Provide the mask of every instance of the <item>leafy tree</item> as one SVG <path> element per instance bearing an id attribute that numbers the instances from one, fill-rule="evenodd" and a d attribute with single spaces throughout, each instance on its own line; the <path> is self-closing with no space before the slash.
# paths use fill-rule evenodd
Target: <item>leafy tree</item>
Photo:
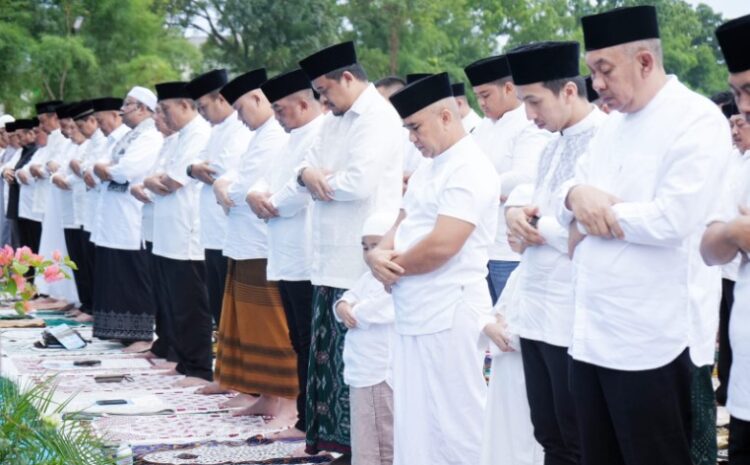
<path id="1" fill-rule="evenodd" d="M 266 67 L 271 74 L 295 68 L 300 58 L 336 41 L 340 23 L 335 0 L 280 1 L 272 0 L 170 0 L 167 5 L 172 14 L 172 20 L 183 27 L 190 27 L 206 34 L 209 38 L 203 49 L 209 62 L 204 68 L 218 65 L 227 66 L 231 71 L 242 72 L 262 66 Z"/>

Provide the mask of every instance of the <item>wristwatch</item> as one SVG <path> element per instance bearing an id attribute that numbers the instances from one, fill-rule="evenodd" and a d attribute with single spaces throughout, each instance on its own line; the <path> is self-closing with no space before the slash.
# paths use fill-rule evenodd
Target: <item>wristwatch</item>
<path id="1" fill-rule="evenodd" d="M 304 167 L 300 169 L 298 173 L 297 180 L 298 185 L 302 187 L 306 187 L 306 186 L 302 178 L 302 175 L 306 167 Z"/>
<path id="2" fill-rule="evenodd" d="M 193 178 L 192 174 L 193 166 L 191 163 L 190 165 L 188 165 L 186 169 L 186 173 L 188 177 Z"/>

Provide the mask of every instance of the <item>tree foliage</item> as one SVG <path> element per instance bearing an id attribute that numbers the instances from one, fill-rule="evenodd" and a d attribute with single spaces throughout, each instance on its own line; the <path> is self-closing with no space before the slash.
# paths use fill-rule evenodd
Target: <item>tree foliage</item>
<path id="1" fill-rule="evenodd" d="M 155 0 L 0 0 L 0 52 L 3 58 L 0 68 L 0 102 L 6 111 L 21 115 L 30 114 L 35 101 L 46 99 L 72 100 L 110 95 L 123 95 L 127 89 L 136 84 L 150 86 L 159 81 L 178 78 L 199 67 L 201 60 L 200 51 L 186 40 L 181 29 L 165 27 L 166 10 Z"/>
<path id="2" fill-rule="evenodd" d="M 723 21 L 723 17 L 704 4 L 694 7 L 684 0 L 532 0 L 522 2 L 511 0 L 290 0 L 283 2 L 268 0 L 163 0 L 174 23 L 201 31 L 209 37 L 203 49 L 213 64 L 223 64 L 238 72 L 262 65 L 275 72 L 295 66 L 297 60 L 316 49 L 343 39 L 355 39 L 361 60 L 372 77 L 415 72 L 448 71 L 454 79 L 465 79 L 462 68 L 472 61 L 491 54 L 504 52 L 520 44 L 543 40 L 582 40 L 579 17 L 616 7 L 650 3 L 658 8 L 664 47 L 666 68 L 696 90 L 712 93 L 726 88 L 726 72 L 721 63 L 721 53 L 713 35 L 715 27 Z M 587 72 L 582 59 L 581 70 Z"/>
<path id="3" fill-rule="evenodd" d="M 106 94 L 120 94 L 135 84 L 150 85 L 161 80 L 185 78 L 217 66 L 227 67 L 233 74 L 264 66 L 273 74 L 297 67 L 297 60 L 318 49 L 345 39 L 355 40 L 361 60 L 373 79 L 387 75 L 448 70 L 454 80 L 464 80 L 463 67 L 476 59 L 508 51 L 515 46 L 537 40 L 583 40 L 579 17 L 615 7 L 649 3 L 658 8 L 667 70 L 698 91 L 708 94 L 726 89 L 726 73 L 713 30 L 725 19 L 706 5 L 693 6 L 684 0 L 419 0 L 121 0 L 0 0 L 0 51 L 2 55 L 0 100 L 9 111 L 26 108 L 39 97 L 73 99 Z M 185 40 L 186 35 L 204 35 L 206 39 L 199 52 Z M 587 72 L 582 59 L 581 70 Z"/>

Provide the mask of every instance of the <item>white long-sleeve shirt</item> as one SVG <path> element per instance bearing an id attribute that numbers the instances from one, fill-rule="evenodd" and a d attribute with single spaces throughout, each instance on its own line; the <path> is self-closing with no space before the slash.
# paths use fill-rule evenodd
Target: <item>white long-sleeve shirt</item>
<path id="1" fill-rule="evenodd" d="M 521 337 L 561 347 L 568 347 L 571 343 L 574 312 L 573 266 L 568 254 L 568 225 L 562 226 L 556 218 L 555 192 L 563 183 L 574 176 L 576 161 L 586 150 L 591 140 L 607 116 L 594 106 L 592 111 L 581 121 L 560 133 L 556 133 L 540 157 L 539 170 L 531 204 L 539 208 L 538 232 L 545 240 L 545 244 L 527 247 L 523 255 L 524 265 L 518 279 L 518 304 L 516 329 Z M 523 186 L 519 186 L 513 191 L 514 195 Z M 509 197 L 506 207 L 512 202 Z"/>
<path id="2" fill-rule="evenodd" d="M 573 218 L 565 206 L 565 198 L 572 187 L 583 184 L 598 188 L 622 199 L 612 209 L 624 233 L 624 240 L 588 236 L 578 246 L 574 254 L 576 304 L 571 355 L 577 360 L 618 370 L 646 370 L 664 366 L 673 360 L 688 346 L 690 329 L 688 279 L 690 236 L 705 225 L 711 206 L 719 192 L 720 174 L 725 168 L 730 147 L 730 135 L 724 116 L 709 100 L 689 90 L 672 75 L 653 99 L 640 111 L 628 114 L 612 113 L 604 123 L 577 165 L 574 179 L 564 184 L 557 201 L 559 223 L 568 225 Z"/>
<path id="3" fill-rule="evenodd" d="M 142 203 L 129 194 L 129 183 L 140 178 L 152 168 L 155 163 L 163 142 L 163 136 L 156 130 L 153 118 L 147 118 L 125 135 L 114 147 L 111 153 L 109 170 L 112 181 L 102 182 L 96 229 L 97 238 L 95 242 L 98 246 L 124 250 L 139 250 L 142 245 L 141 235 Z"/>
<path id="4" fill-rule="evenodd" d="M 132 184 L 142 184 L 145 179 L 152 175 L 164 173 L 164 168 L 166 161 L 170 159 L 172 151 L 176 145 L 178 137 L 178 133 L 173 133 L 165 137 L 156 162 L 150 171 L 140 178 L 136 178 Z M 142 240 L 153 244 L 154 236 L 154 201 L 157 195 L 147 190 L 143 191 L 150 199 L 152 203 L 144 203 L 142 207 Z"/>
<path id="5" fill-rule="evenodd" d="M 551 138 L 551 133 L 537 128 L 526 116 L 525 105 L 521 104 L 518 108 L 507 112 L 495 122 L 486 117 L 473 131 L 472 135 L 484 152 L 488 155 L 498 174 L 501 187 L 501 195 L 508 196 L 516 185 L 535 182 L 539 156 Z M 509 261 L 519 261 L 521 256 L 512 251 L 507 241 L 507 228 L 502 204 L 500 205 L 497 231 L 494 243 L 490 248 L 489 254 L 490 260 Z"/>
<path id="6" fill-rule="evenodd" d="M 279 156 L 289 137 L 275 118 L 272 117 L 255 130 L 246 152 L 241 157 L 241 165 L 238 173 L 230 172 L 223 176 L 233 180 L 228 189 L 228 196 L 234 202 L 235 206 L 229 209 L 224 243 L 222 247 L 224 255 L 235 260 L 242 260 L 268 258 L 267 235 L 267 224 L 253 213 L 246 201 L 246 197 L 252 186 L 265 176 L 275 158 Z"/>
<path id="7" fill-rule="evenodd" d="M 268 257 L 267 276 L 268 280 L 303 281 L 310 280 L 310 270 L 312 258 L 311 244 L 310 211 L 313 202 L 309 192 L 298 190 L 296 169 L 303 160 L 306 152 L 318 136 L 325 117 L 321 115 L 301 127 L 291 130 L 289 140 L 281 152 L 273 161 L 271 168 L 261 181 L 253 190 L 271 193 L 270 201 L 279 212 L 279 216 L 268 221 Z"/>
<path id="8" fill-rule="evenodd" d="M 368 271 L 359 278 L 351 289 L 347 290 L 333 306 L 332 310 L 337 320 L 341 321 L 334 309 L 341 300 L 350 304 L 357 323 L 355 328 L 348 329 L 345 338 L 343 353 L 345 383 L 351 387 L 360 388 L 373 386 L 385 381 L 390 385 L 392 384 L 392 339 L 395 335 L 394 328 L 394 310 L 393 299 L 384 289 L 383 285 Z"/>
<path id="9" fill-rule="evenodd" d="M 192 163 L 199 163 L 206 162 L 218 173 L 214 176 L 217 178 L 228 172 L 236 172 L 239 168 L 242 155 L 247 149 L 253 134 L 239 119 L 235 111 L 223 121 L 212 128 L 210 138 L 203 151 Z M 226 231 L 227 216 L 216 200 L 212 185 L 201 183 L 200 196 L 200 233 L 202 246 L 206 249 L 220 250 L 224 242 Z"/>
<path id="10" fill-rule="evenodd" d="M 125 135 L 131 131 L 126 125 L 122 124 L 104 138 L 100 145 L 94 147 L 87 153 L 86 160 L 82 168 L 84 172 L 89 172 L 93 174 L 93 168 L 96 163 L 101 162 L 108 162 L 111 158 L 111 153 L 117 144 Z M 101 180 L 94 174 L 95 187 L 87 191 L 87 210 L 89 229 L 85 229 L 91 232 L 91 242 L 98 244 L 100 233 L 98 226 L 100 223 L 99 217 L 102 206 L 102 199 L 103 189 Z"/>
<path id="11" fill-rule="evenodd" d="M 374 212 L 392 212 L 395 220 L 401 203 L 403 176 L 402 163 L 404 144 L 402 122 L 392 105 L 381 96 L 371 83 L 355 101 L 349 110 L 339 117 L 327 116 L 319 137 L 308 153 L 303 165 L 333 171 L 328 181 L 333 193 L 333 201 L 315 201 L 312 210 L 312 235 L 313 257 L 311 275 L 313 284 L 348 289 L 367 268 L 361 258 L 361 240 L 360 233 L 365 220 Z"/>
<path id="12" fill-rule="evenodd" d="M 153 254 L 176 260 L 204 260 L 204 250 L 200 240 L 200 231 L 201 225 L 199 207 L 200 186 L 197 181 L 187 176 L 187 168 L 205 148 L 211 133 L 211 128 L 208 122 L 197 114 L 189 123 L 179 130 L 175 147 L 164 161 L 163 169 L 165 174 L 183 186 L 164 196 L 154 195 Z"/>

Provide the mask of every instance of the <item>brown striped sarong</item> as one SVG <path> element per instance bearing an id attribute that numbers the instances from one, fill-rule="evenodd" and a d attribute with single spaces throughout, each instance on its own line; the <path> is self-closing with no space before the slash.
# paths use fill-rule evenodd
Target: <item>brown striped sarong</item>
<path id="1" fill-rule="evenodd" d="M 298 392 L 296 357 L 290 342 L 288 327 L 277 284 L 266 280 L 266 259 L 234 260 L 230 258 L 222 307 L 222 313 L 218 336 L 218 345 L 215 369 L 215 379 L 222 387 L 249 394 L 263 394 L 295 399 Z"/>

